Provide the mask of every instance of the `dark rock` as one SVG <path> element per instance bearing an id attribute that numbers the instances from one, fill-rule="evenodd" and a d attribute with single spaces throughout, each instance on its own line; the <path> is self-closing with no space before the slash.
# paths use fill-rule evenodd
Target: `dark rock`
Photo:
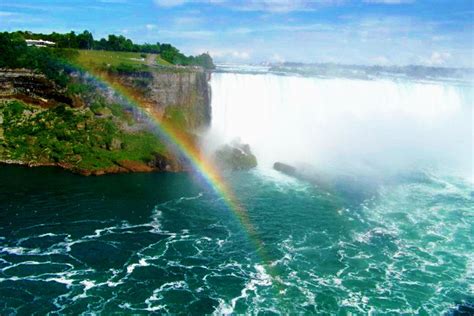
<path id="1" fill-rule="evenodd" d="M 318 185 L 322 183 L 322 177 L 314 172 L 315 171 L 308 167 L 301 167 L 301 166 L 297 168 L 293 166 L 280 162 L 274 162 L 273 169 L 278 171 L 284 174 L 297 179 L 308 182 L 315 185 Z"/>
<path id="2" fill-rule="evenodd" d="M 59 87 L 51 80 L 47 79 L 45 75 L 26 69 L 0 69 L 0 98 L 16 98 L 24 101 L 28 103 L 39 105 L 45 107 L 52 107 L 60 103 L 71 105 L 75 102 L 70 97 L 65 94 L 65 90 Z"/>
<path id="3" fill-rule="evenodd" d="M 273 166 L 274 169 L 287 175 L 295 177 L 297 176 L 297 171 L 295 167 L 279 162 L 275 162 Z"/>
<path id="4" fill-rule="evenodd" d="M 91 109 L 93 113 L 97 116 L 102 117 L 107 117 L 112 116 L 112 112 L 109 108 L 105 107 L 99 107 Z"/>
<path id="5" fill-rule="evenodd" d="M 257 166 L 257 160 L 255 155 L 251 152 L 249 144 L 234 144 L 230 145 L 225 145 L 215 152 L 215 157 L 218 165 L 226 169 L 237 170 L 248 170 L 253 168 Z"/>
<path id="6" fill-rule="evenodd" d="M 148 165 L 156 170 L 165 171 L 171 171 L 175 169 L 173 166 L 175 165 L 175 164 L 172 159 L 160 154 L 155 154 L 153 159 L 149 162 L 148 161 Z"/>
<path id="7" fill-rule="evenodd" d="M 112 140 L 107 145 L 107 149 L 112 151 L 114 150 L 118 150 L 122 148 L 122 143 L 120 139 L 116 138 L 112 138 Z"/>
<path id="8" fill-rule="evenodd" d="M 447 312 L 446 315 L 453 316 L 470 316 L 474 315 L 474 304 L 473 304 L 469 302 L 463 302 L 465 303 L 460 303 L 456 304 L 456 306 Z"/>
<path id="9" fill-rule="evenodd" d="M 154 169 L 147 164 L 143 162 L 138 161 L 126 160 L 115 161 L 122 168 L 128 171 L 129 172 L 150 172 Z"/>

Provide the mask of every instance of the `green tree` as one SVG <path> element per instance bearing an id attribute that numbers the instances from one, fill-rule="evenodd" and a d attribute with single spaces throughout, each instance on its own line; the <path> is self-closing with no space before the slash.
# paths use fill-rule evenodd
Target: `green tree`
<path id="1" fill-rule="evenodd" d="M 78 47 L 76 48 L 83 49 L 90 49 L 93 47 L 94 41 L 93 36 L 89 31 L 85 30 L 84 32 L 78 35 L 77 36 L 77 41 Z"/>
<path id="2" fill-rule="evenodd" d="M 10 33 L 4 32 L 0 34 L 0 67 L 14 68 L 23 67 L 21 56 L 24 56 L 28 48 L 26 43 L 22 36 L 18 33 Z"/>

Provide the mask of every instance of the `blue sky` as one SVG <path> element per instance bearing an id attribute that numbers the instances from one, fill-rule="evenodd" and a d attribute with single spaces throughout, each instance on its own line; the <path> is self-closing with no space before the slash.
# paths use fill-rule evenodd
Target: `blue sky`
<path id="1" fill-rule="evenodd" d="M 19 30 L 30 30 L 40 32 L 61 32 L 90 30 L 96 38 L 112 33 L 125 35 L 137 42 L 170 42 L 188 55 L 209 51 L 218 62 L 248 63 L 270 61 L 332 62 L 350 64 L 371 64 L 392 65 L 419 64 L 439 66 L 473 66 L 474 30 L 474 1 L 373 0 L 247 0 L 70 0 L 66 1 L 50 0 L 0 0 L 0 29 L 8 31 Z"/>

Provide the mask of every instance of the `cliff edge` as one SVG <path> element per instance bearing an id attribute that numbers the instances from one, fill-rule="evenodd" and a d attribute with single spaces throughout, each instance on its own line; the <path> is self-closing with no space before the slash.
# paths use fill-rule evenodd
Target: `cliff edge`
<path id="1" fill-rule="evenodd" d="M 188 168 L 175 153 L 140 119 L 140 113 L 110 87 L 98 85 L 88 73 L 72 72 L 68 75 L 70 80 L 67 86 L 60 86 L 41 73 L 25 69 L 0 69 L 0 162 L 5 163 L 32 166 L 58 166 L 85 175 L 99 175 L 108 173 L 127 172 L 178 171 Z M 175 128 L 193 137 L 195 132 L 207 126 L 210 121 L 210 106 L 208 80 L 210 75 L 199 67 L 150 67 L 145 70 L 135 71 L 106 72 L 107 80 L 132 92 L 139 106 L 152 111 L 157 120 L 165 120 Z"/>

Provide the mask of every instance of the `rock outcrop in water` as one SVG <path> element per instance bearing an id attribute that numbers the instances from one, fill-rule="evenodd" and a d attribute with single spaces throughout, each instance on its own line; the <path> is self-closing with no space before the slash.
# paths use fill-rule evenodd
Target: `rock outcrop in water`
<path id="1" fill-rule="evenodd" d="M 274 162 L 273 169 L 291 177 L 315 186 L 329 193 L 336 193 L 341 196 L 345 196 L 353 201 L 360 203 L 374 195 L 381 180 L 372 178 L 366 175 L 351 173 L 334 173 L 322 170 L 306 164 L 300 164 L 296 167 L 282 162 Z"/>
<path id="2" fill-rule="evenodd" d="M 292 176 L 297 176 L 297 172 L 296 168 L 287 164 L 279 162 L 275 162 L 273 166 L 274 169 L 287 175 Z"/>
<path id="3" fill-rule="evenodd" d="M 285 163 L 279 162 L 274 162 L 273 169 L 291 177 L 311 183 L 316 185 L 321 183 L 321 176 L 316 174 L 313 168 L 307 167 L 300 167 L 298 168 L 294 166 Z"/>
<path id="4" fill-rule="evenodd" d="M 248 170 L 257 167 L 257 161 L 256 156 L 252 153 L 248 144 L 231 143 L 233 144 L 223 146 L 216 151 L 215 156 L 216 161 L 219 166 L 225 169 L 236 170 Z"/>

